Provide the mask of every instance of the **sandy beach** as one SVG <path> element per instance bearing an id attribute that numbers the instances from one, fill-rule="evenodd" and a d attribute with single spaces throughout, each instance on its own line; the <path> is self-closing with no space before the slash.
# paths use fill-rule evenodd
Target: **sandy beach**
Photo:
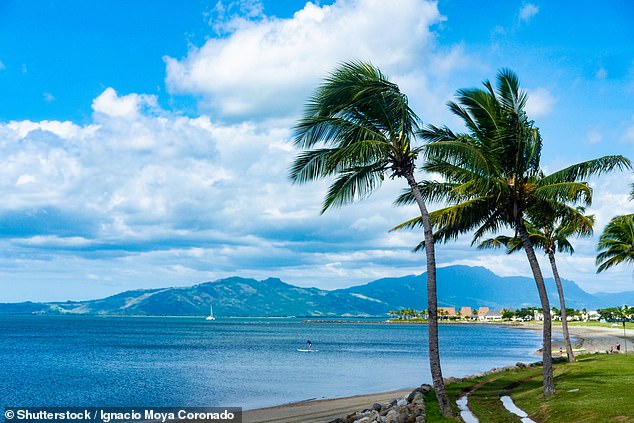
<path id="1" fill-rule="evenodd" d="M 371 408 L 373 403 L 386 403 L 394 399 L 399 399 L 407 396 L 414 388 L 410 389 L 349 397 L 301 402 L 273 407 L 244 411 L 243 418 L 244 423 L 271 423 L 276 422 L 299 423 L 309 423 L 328 422 L 347 415 L 357 411 Z M 571 326 L 569 330 L 572 337 L 576 339 L 572 348 L 583 348 L 582 354 L 608 351 L 617 344 L 621 344 L 621 351 L 624 352 L 625 344 L 622 327 Z M 629 329 L 626 331 L 628 352 L 634 354 L 634 330 Z M 541 330 L 541 326 L 527 323 L 513 326 L 519 329 Z M 553 350 L 557 350 L 564 343 L 558 342 L 553 342 Z M 560 326 L 553 326 L 553 333 L 561 333 L 562 329 Z"/>
<path id="2" fill-rule="evenodd" d="M 620 325 L 616 327 L 575 326 L 569 326 L 570 335 L 577 339 L 573 343 L 573 348 L 584 348 L 583 354 L 590 353 L 610 351 L 610 347 L 614 347 L 620 343 L 622 353 L 625 347 L 625 342 L 623 329 Z M 628 352 L 634 353 L 634 330 L 628 329 L 626 331 Z M 562 342 L 553 342 L 553 349 L 558 349 L 560 346 L 564 346 Z M 553 328 L 553 333 L 562 333 L 562 329 L 559 325 Z M 541 330 L 539 325 L 534 328 Z"/>
<path id="3" fill-rule="evenodd" d="M 301 402 L 267 408 L 245 411 L 243 414 L 243 423 L 269 423 L 278 422 L 309 423 L 328 422 L 340 417 L 343 417 L 356 411 L 371 408 L 372 404 L 377 403 L 386 403 L 394 399 L 406 397 L 413 389 L 412 389 L 340 398 Z"/>

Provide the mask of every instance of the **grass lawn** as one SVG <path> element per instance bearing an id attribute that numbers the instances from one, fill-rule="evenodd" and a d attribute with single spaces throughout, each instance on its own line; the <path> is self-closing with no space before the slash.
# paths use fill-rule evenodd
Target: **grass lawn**
<path id="1" fill-rule="evenodd" d="M 517 405 L 531 415 L 536 421 L 559 422 L 634 422 L 634 354 L 617 354 L 609 355 L 608 354 L 578 356 L 577 362 L 556 366 L 555 374 L 556 394 L 550 398 L 545 399 L 541 397 L 541 378 L 519 386 L 512 396 Z"/>
<path id="2" fill-rule="evenodd" d="M 517 422 L 521 420 L 504 409 L 499 398 L 503 395 L 510 395 L 518 406 L 527 412 L 531 418 L 537 422 L 573 422 L 577 423 L 594 422 L 634 422 L 634 355 L 615 354 L 611 355 L 600 354 L 579 356 L 577 363 L 564 363 L 555 365 L 556 394 L 547 399 L 542 396 L 541 367 L 532 367 L 503 372 L 448 385 L 447 390 L 453 402 L 467 391 L 472 390 L 469 399 L 469 407 L 481 422 L 493 423 L 502 422 Z M 426 398 L 428 422 L 444 422 L 461 421 L 441 418 L 435 398 L 432 391 Z"/>

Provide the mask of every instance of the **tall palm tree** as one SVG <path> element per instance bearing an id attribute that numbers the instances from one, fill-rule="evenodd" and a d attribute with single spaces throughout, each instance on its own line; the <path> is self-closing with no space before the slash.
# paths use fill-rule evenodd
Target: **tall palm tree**
<path id="1" fill-rule="evenodd" d="M 529 233 L 529 238 L 534 247 L 542 248 L 549 258 L 559 298 L 561 310 L 562 329 L 569 363 L 575 361 L 570 339 L 567 321 L 566 308 L 564 292 L 556 262 L 555 251 L 574 253 L 574 249 L 568 238 L 572 236 L 591 236 L 593 231 L 594 217 L 584 215 L 585 210 L 580 207 L 575 209 L 571 208 L 566 208 L 557 212 L 545 207 L 532 214 L 525 223 Z M 481 242 L 478 248 L 493 248 L 505 246 L 509 254 L 521 250 L 523 246 L 522 239 L 502 235 Z"/>
<path id="2" fill-rule="evenodd" d="M 414 147 L 412 143 L 419 128 L 419 119 L 409 106 L 406 96 L 376 68 L 369 64 L 353 62 L 343 64 L 326 79 L 306 105 L 305 114 L 295 127 L 294 144 L 303 151 L 297 156 L 290 170 L 290 179 L 299 184 L 335 175 L 335 180 L 330 186 L 323 205 L 322 213 L 331 207 L 344 205 L 358 198 L 365 198 L 378 187 L 386 176 L 405 179 L 419 209 L 424 229 L 424 236 L 430 246 L 426 250 L 427 284 L 429 319 L 429 359 L 434 388 L 443 414 L 449 415 L 451 410 L 442 375 L 438 343 L 436 278 L 435 252 L 429 213 L 414 176 L 417 160 L 421 147 Z"/>
<path id="3" fill-rule="evenodd" d="M 608 156 L 574 165 L 549 175 L 544 175 L 540 168 L 542 141 L 539 131 L 525 114 L 526 94 L 520 90 L 518 77 L 511 71 L 504 69 L 498 72 L 496 90 L 489 81 L 484 81 L 484 89 L 462 89 L 457 92 L 458 102 L 449 102 L 449 109 L 462 119 L 467 129 L 467 133 L 455 133 L 446 127 L 430 126 L 420 133 L 428 142 L 424 150 L 427 160 L 425 169 L 442 175 L 443 182 L 429 181 L 419 184 L 422 195 L 428 201 L 449 201 L 450 206 L 433 212 L 430 216 L 437 230 L 437 238 L 445 241 L 474 230 L 474 244 L 488 233 L 497 233 L 504 227 L 513 228 L 521 240 L 535 280 L 543 311 L 551 310 L 541 270 L 525 222 L 526 212 L 546 206 L 558 209 L 560 204 L 588 204 L 591 199 L 591 191 L 587 183 L 578 181 L 592 174 L 598 174 L 617 168 L 630 167 L 630 162 L 622 156 Z M 554 394 L 551 348 L 551 319 L 549 313 L 545 311 L 543 329 L 543 393 L 547 396 Z M 411 197 L 407 195 L 397 200 L 397 204 L 411 202 Z M 413 219 L 400 227 L 416 225 L 418 219 Z"/>
<path id="4" fill-rule="evenodd" d="M 634 263 L 634 214 L 630 214 L 615 217 L 609 223 L 600 237 L 598 244 L 599 253 L 596 258 L 596 265 L 598 266 L 597 273 L 603 272 L 615 265 L 620 264 L 625 262 Z"/>

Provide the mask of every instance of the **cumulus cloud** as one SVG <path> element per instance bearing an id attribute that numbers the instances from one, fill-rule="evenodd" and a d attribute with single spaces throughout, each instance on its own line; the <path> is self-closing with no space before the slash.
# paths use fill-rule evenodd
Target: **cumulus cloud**
<path id="1" fill-rule="evenodd" d="M 110 117 L 115 117 L 122 118 L 126 117 L 130 119 L 138 118 L 141 110 L 145 108 L 150 109 L 157 109 L 157 100 L 156 96 L 135 94 L 135 93 L 123 96 L 118 96 L 116 92 L 113 88 L 109 87 L 101 94 L 93 100 L 92 107 L 93 111 L 97 114 L 101 114 Z"/>
<path id="2" fill-rule="evenodd" d="M 412 71 L 432 48 L 434 41 L 430 26 L 442 20 L 436 3 L 420 0 L 404 0 L 396 7 L 381 0 L 341 0 L 331 5 L 319 6 L 309 2 L 290 19 L 267 18 L 261 21 L 238 20 L 233 32 L 226 37 L 209 39 L 201 48 L 193 48 L 183 60 L 165 57 L 167 73 L 166 82 L 171 94 L 192 94 L 199 97 L 201 106 L 224 117 L 245 118 L 296 115 L 303 102 L 322 77 L 342 61 L 355 59 L 373 62 L 389 74 L 393 71 L 404 73 Z"/>
<path id="3" fill-rule="evenodd" d="M 397 250 L 403 254 L 402 265 L 419 268 L 420 262 L 409 254 L 413 238 L 406 244 L 407 235 L 387 234 L 388 229 L 410 215 L 408 210 L 393 210 L 391 203 L 403 185 L 387 180 L 384 189 L 365 203 L 321 216 L 319 211 L 326 184 L 292 186 L 287 178 L 288 165 L 295 152 L 289 145 L 289 128 L 242 123 L 221 126 L 207 117 L 185 117 L 159 109 L 153 97 L 137 94 L 118 94 L 109 87 L 93 101 L 93 122 L 86 125 L 56 121 L 16 121 L 0 124 L 0 188 L 4 194 L 0 210 L 1 242 L 0 273 L 13 282 L 21 274 L 50 283 L 67 272 L 59 265 L 74 256 L 75 278 L 91 281 L 88 293 L 102 292 L 107 281 L 93 278 L 97 267 L 119 280 L 133 283 L 133 275 L 143 279 L 132 286 L 172 285 L 185 279 L 189 283 L 236 274 L 256 277 L 281 276 L 301 284 L 313 285 L 326 278 L 339 286 L 367 280 L 369 274 L 393 275 L 391 258 Z M 357 265 L 367 264 L 369 273 L 354 271 L 350 253 L 355 250 Z M 150 277 L 152 266 L 160 267 L 164 280 Z M 86 298 L 80 289 L 74 297 L 60 287 L 62 298 Z M 26 257 L 19 268 L 15 269 L 16 257 Z M 122 289 L 118 283 L 108 288 L 115 292 Z M 333 278 L 339 271 L 347 274 L 346 278 Z M 357 228 L 352 238 L 349 227 Z"/>
<path id="4" fill-rule="evenodd" d="M 137 96 L 117 96 L 112 89 L 107 89 L 94 101 L 95 123 L 83 126 L 69 122 L 47 121 L 38 122 L 16 121 L 0 125 L 3 140 L 0 144 L 4 164 L 0 184 L 5 194 L 2 208 L 6 210 L 40 210 L 53 207 L 62 210 L 78 210 L 82 213 L 98 215 L 112 213 L 100 223 L 100 232 L 110 222 L 122 218 L 122 211 L 128 217 L 134 213 L 152 216 L 172 210 L 180 199 L 166 199 L 168 190 L 179 184 L 206 190 L 219 177 L 208 161 L 215 156 L 216 152 L 211 126 L 206 118 L 194 119 L 176 116 L 166 117 L 139 113 L 140 103 L 154 104 L 146 98 Z"/>

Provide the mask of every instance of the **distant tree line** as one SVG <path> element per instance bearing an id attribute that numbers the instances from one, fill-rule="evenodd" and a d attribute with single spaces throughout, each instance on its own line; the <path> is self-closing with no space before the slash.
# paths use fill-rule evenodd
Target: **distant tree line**
<path id="1" fill-rule="evenodd" d="M 422 310 L 418 311 L 412 308 L 408 308 L 410 309 L 390 310 L 389 313 L 391 319 L 403 320 L 422 319 L 427 319 L 428 315 L 427 310 Z"/>
<path id="2" fill-rule="evenodd" d="M 568 320 L 586 321 L 591 320 L 599 320 L 611 322 L 618 321 L 630 321 L 634 322 L 634 307 L 622 306 L 624 307 L 611 307 L 597 310 L 596 312 L 590 312 L 585 308 L 581 309 L 567 308 L 565 315 Z M 539 320 L 543 320 L 543 309 L 538 307 L 527 307 L 518 309 L 501 309 L 501 315 L 503 320 L 520 320 L 524 321 Z M 428 310 L 416 310 L 412 307 L 407 309 L 391 310 L 389 312 L 390 319 L 395 320 L 424 320 L 428 319 Z M 458 314 L 454 316 L 448 316 L 446 311 L 442 310 L 438 310 L 438 317 L 445 320 L 460 320 L 477 318 L 477 310 L 473 308 L 471 316 L 463 317 Z M 561 310 L 552 306 L 550 315 L 557 320 L 561 320 L 562 316 Z"/>
<path id="3" fill-rule="evenodd" d="M 629 307 L 625 305 L 622 307 L 614 307 L 602 309 L 597 310 L 602 320 L 611 321 L 609 322 L 618 321 L 634 321 L 634 307 Z"/>

